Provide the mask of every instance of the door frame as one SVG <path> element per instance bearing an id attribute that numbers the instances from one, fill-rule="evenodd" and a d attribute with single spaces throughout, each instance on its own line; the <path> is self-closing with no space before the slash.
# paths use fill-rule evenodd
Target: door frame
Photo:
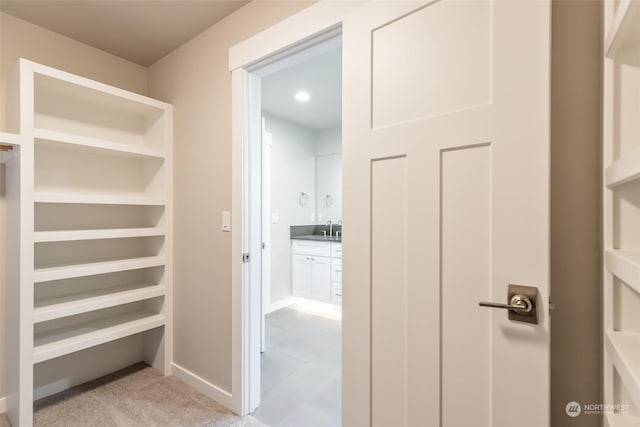
<path id="1" fill-rule="evenodd" d="M 262 117 L 262 124 L 261 145 L 262 149 L 261 168 L 261 202 L 262 228 L 261 233 L 262 239 L 261 262 L 261 298 L 262 302 L 261 323 L 261 352 L 264 352 L 266 347 L 266 333 L 265 316 L 270 312 L 271 300 L 271 226 L 272 222 L 271 213 L 271 160 L 272 134 L 266 131 L 265 117 Z"/>
<path id="2" fill-rule="evenodd" d="M 260 170 L 261 136 L 262 124 L 260 112 L 260 76 L 269 72 L 285 59 L 302 53 L 341 34 L 343 18 L 365 2 L 339 2 L 321 1 L 229 49 L 229 66 L 232 82 L 232 223 L 239 228 L 232 235 L 232 387 L 230 399 L 230 409 L 242 416 L 251 413 L 260 404 L 260 373 L 261 317 L 253 313 L 260 313 L 262 303 L 261 290 L 261 234 L 260 173 L 250 174 L 250 170 Z M 250 262 L 243 263 L 244 253 L 250 253 Z"/>

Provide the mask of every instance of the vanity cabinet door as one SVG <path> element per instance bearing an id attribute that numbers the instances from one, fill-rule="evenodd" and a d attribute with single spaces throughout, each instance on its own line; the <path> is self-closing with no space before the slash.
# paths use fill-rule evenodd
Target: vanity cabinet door
<path id="1" fill-rule="evenodd" d="M 311 257 L 304 255 L 293 255 L 292 270 L 292 292 L 295 297 L 300 297 L 311 298 Z"/>
<path id="2" fill-rule="evenodd" d="M 331 302 L 331 267 L 330 258 L 326 257 L 311 257 L 311 297 L 316 300 L 329 303 Z"/>

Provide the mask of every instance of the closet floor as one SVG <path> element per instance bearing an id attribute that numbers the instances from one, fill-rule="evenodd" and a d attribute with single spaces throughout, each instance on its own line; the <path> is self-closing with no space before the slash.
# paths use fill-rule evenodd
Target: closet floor
<path id="1" fill-rule="evenodd" d="M 189 386 L 172 377 L 165 378 L 160 372 L 141 363 L 137 364 L 115 373 L 37 401 L 34 405 L 34 426 L 39 427 L 117 427 L 158 426 L 186 427 L 191 426 L 265 427 L 264 424 L 251 417 L 240 418 L 225 408 Z"/>
<path id="2" fill-rule="evenodd" d="M 261 361 L 262 375 L 261 406 L 251 415 L 272 427 L 339 427 L 341 423 L 341 322 L 299 311 L 296 307 L 288 307 L 266 315 L 266 348 Z"/>

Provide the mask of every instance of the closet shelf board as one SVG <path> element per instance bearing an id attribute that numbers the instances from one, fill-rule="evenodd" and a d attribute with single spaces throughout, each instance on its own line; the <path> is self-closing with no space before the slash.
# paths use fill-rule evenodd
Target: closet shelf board
<path id="1" fill-rule="evenodd" d="M 610 331 L 606 333 L 606 347 L 616 369 L 621 378 L 624 385 L 636 406 L 640 408 L 640 334 L 636 333 Z"/>
<path id="2" fill-rule="evenodd" d="M 64 193 L 34 192 L 34 202 L 39 203 L 58 203 L 81 204 L 97 204 L 120 205 L 136 205 L 159 206 L 164 206 L 166 203 L 164 199 L 159 197 L 135 196 L 105 195 L 86 194 Z"/>
<path id="3" fill-rule="evenodd" d="M 640 2 L 636 0 L 621 0 L 618 6 L 609 29 L 605 41 L 605 48 L 606 56 L 610 58 L 615 58 L 622 48 L 632 45 L 636 46 L 640 45 L 640 8 Z"/>
<path id="4" fill-rule="evenodd" d="M 607 413 L 605 417 L 607 422 L 607 427 L 636 427 L 640 426 L 640 418 L 625 414 L 617 414 Z"/>
<path id="5" fill-rule="evenodd" d="M 71 230 L 49 231 L 38 231 L 34 233 L 34 243 L 87 240 L 145 237 L 162 236 L 166 232 L 164 227 L 145 227 L 143 228 L 105 229 Z"/>
<path id="6" fill-rule="evenodd" d="M 613 164 L 606 168 L 605 175 L 605 184 L 610 188 L 640 179 L 640 147 L 639 147 L 615 162 Z"/>
<path id="7" fill-rule="evenodd" d="M 33 317 L 33 322 L 37 323 L 88 312 L 158 297 L 165 295 L 165 288 L 161 285 L 150 286 L 141 284 L 133 285 L 121 286 L 89 291 L 40 300 L 36 302 Z"/>
<path id="8" fill-rule="evenodd" d="M 123 259 L 86 263 L 51 266 L 36 268 L 34 272 L 34 283 L 56 280 L 109 273 L 146 268 L 165 265 L 166 260 L 164 256 L 152 256 L 148 257 Z"/>
<path id="9" fill-rule="evenodd" d="M 22 58 L 20 62 L 30 66 L 33 70 L 35 75 L 35 92 L 61 93 L 73 98 L 80 102 L 88 102 L 133 114 L 145 115 L 162 113 L 168 106 L 163 102 L 113 86 L 30 61 Z"/>
<path id="10" fill-rule="evenodd" d="M 640 251 L 608 250 L 606 252 L 606 266 L 609 271 L 637 292 L 640 293 Z"/>
<path id="11" fill-rule="evenodd" d="M 4 163 L 9 161 L 13 156 L 14 158 L 15 148 L 20 146 L 22 142 L 22 136 L 17 134 L 2 132 L 0 132 L 0 145 L 2 148 L 0 151 L 0 163 Z"/>
<path id="12" fill-rule="evenodd" d="M 67 133 L 44 129 L 34 129 L 34 136 L 36 143 L 41 142 L 58 143 L 72 149 L 108 152 L 115 154 L 144 158 L 147 157 L 164 159 L 166 154 L 161 150 L 155 149 L 139 145 L 120 143 L 102 139 L 76 135 Z"/>
<path id="13" fill-rule="evenodd" d="M 17 146 L 21 145 L 22 141 L 22 136 L 18 134 L 11 133 L 5 132 L 0 132 L 0 144 L 10 145 L 13 146 Z"/>
<path id="14" fill-rule="evenodd" d="M 35 335 L 34 341 L 33 364 L 38 363 L 112 341 L 149 330 L 164 325 L 164 314 L 153 314 L 142 310 L 105 318 L 99 319 L 81 324 L 58 329 Z"/>

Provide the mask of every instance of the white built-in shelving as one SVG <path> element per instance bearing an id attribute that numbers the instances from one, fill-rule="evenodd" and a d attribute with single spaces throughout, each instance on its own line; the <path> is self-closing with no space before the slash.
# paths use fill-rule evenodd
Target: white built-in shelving
<path id="1" fill-rule="evenodd" d="M 615 7 L 609 23 L 608 29 L 605 40 L 605 48 L 606 56 L 610 58 L 615 58 L 623 49 L 630 48 L 637 48 L 640 44 L 640 32 L 638 29 L 638 23 L 640 20 L 640 3 L 636 0 L 620 0 L 619 4 Z"/>
<path id="2" fill-rule="evenodd" d="M 171 217 L 172 186 L 171 105 L 25 60 L 20 60 L 15 88 L 20 103 L 10 108 L 18 134 L 0 134 L 8 153 L 19 151 L 19 156 L 2 156 L 3 161 L 19 157 L 19 161 L 7 166 L 7 256 L 7 302 L 8 390 L 13 397 L 7 410 L 15 427 L 32 425 L 34 387 L 49 394 L 86 380 L 86 366 L 95 366 L 96 377 L 105 373 L 101 363 L 113 368 L 113 360 L 100 361 L 89 349 L 98 346 L 111 346 L 105 354 L 121 351 L 123 361 L 145 361 L 166 374 L 170 374 L 171 340 L 172 254 Z M 73 374 L 79 363 L 83 363 L 83 374 L 78 378 Z"/>
<path id="3" fill-rule="evenodd" d="M 640 179 L 640 146 L 633 151 L 611 165 L 605 168 L 605 182 L 608 187 L 614 187 Z"/>
<path id="4" fill-rule="evenodd" d="M 611 357 L 613 364 L 624 384 L 629 394 L 636 405 L 640 408 L 640 333 L 617 332 L 609 331 L 606 335 L 606 345 L 608 353 Z"/>
<path id="5" fill-rule="evenodd" d="M 625 414 L 607 413 L 605 417 L 606 425 L 608 427 L 636 427 L 640 425 L 640 418 L 632 416 Z"/>
<path id="6" fill-rule="evenodd" d="M 604 268 L 603 286 L 604 398 L 606 404 L 629 405 L 627 413 L 606 413 L 606 424 L 613 426 L 625 426 L 640 425 L 640 119 L 640 32 L 640 0 L 606 0 L 605 6 L 604 68 L 603 149 L 604 188 L 603 192 Z"/>
<path id="7" fill-rule="evenodd" d="M 637 292 L 640 293 L 640 251 L 609 250 L 606 254 L 606 267 L 611 273 Z"/>

